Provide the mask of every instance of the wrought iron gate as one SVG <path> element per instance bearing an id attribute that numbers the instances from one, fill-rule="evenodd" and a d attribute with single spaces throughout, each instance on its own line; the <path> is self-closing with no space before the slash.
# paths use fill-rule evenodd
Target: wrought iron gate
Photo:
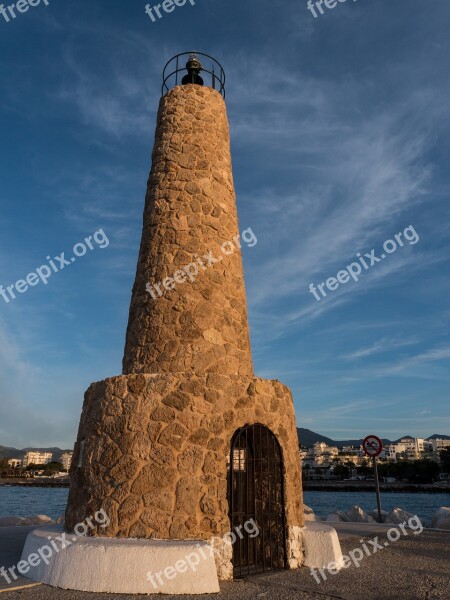
<path id="1" fill-rule="evenodd" d="M 235 532 L 236 540 L 233 546 L 233 556 L 234 576 L 239 577 L 250 574 L 286 568 L 286 548 L 282 453 L 278 441 L 273 433 L 266 427 L 260 424 L 246 426 L 236 432 L 232 440 L 229 467 L 229 496 L 231 531 Z"/>

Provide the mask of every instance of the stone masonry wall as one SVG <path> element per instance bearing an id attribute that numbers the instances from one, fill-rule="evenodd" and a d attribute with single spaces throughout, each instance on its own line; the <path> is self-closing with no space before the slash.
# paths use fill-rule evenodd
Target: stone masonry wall
<path id="1" fill-rule="evenodd" d="M 216 90 L 196 85 L 176 86 L 161 99 L 145 206 L 142 239 L 131 303 L 123 365 L 123 373 L 210 372 L 249 375 L 253 373 L 241 252 L 225 255 L 219 249 L 224 242 L 232 242 L 239 233 L 231 164 L 229 130 L 224 100 Z M 161 283 L 192 262 L 200 272 L 195 280 L 177 284 L 168 292 Z M 159 286 L 165 292 L 155 300 L 146 290 L 146 283 Z M 210 253 L 220 261 L 209 267 L 204 255 Z"/>
<path id="2" fill-rule="evenodd" d="M 302 563 L 301 528 L 304 524 L 300 462 L 294 409 L 290 390 L 279 382 L 254 378 L 253 373 L 241 253 L 235 246 L 239 232 L 232 175 L 228 126 L 225 104 L 219 93 L 207 87 L 189 85 L 172 88 L 160 101 L 151 172 L 146 197 L 143 232 L 130 309 L 123 364 L 123 375 L 92 384 L 86 393 L 70 476 L 71 485 L 66 513 L 67 531 L 102 508 L 107 512 L 111 524 L 93 531 L 92 535 L 125 538 L 192 539 L 210 540 L 230 530 L 227 470 L 232 436 L 245 424 L 263 424 L 273 432 L 281 445 L 283 456 L 288 565 L 294 569 Z M 174 275 L 195 262 L 199 272 L 191 281 L 177 282 L 172 290 L 164 287 Z M 231 550 L 226 546 L 216 562 L 220 579 L 232 577 Z M 154 299 L 145 286 L 164 288 L 163 296 Z M 235 245 L 234 253 L 224 254 L 220 249 L 229 241 Z M 210 253 L 217 261 L 212 264 L 203 256 Z"/>
<path id="3" fill-rule="evenodd" d="M 169 539 L 199 538 L 209 540 L 212 536 L 227 534 L 230 527 L 227 493 L 227 463 L 232 436 L 237 429 L 248 423 L 260 423 L 270 428 L 277 437 L 282 448 L 284 464 L 286 525 L 290 529 L 303 525 L 303 509 L 300 464 L 294 411 L 290 391 L 280 382 L 211 373 L 201 376 L 190 374 L 182 379 L 168 374 L 118 376 L 93 384 L 86 393 L 71 474 L 71 486 L 65 524 L 69 531 L 79 522 L 103 508 L 111 519 L 110 526 L 93 534 L 103 536 Z M 82 439 L 85 445 L 79 468 L 80 449 Z M 299 561 L 300 547 L 294 553 L 289 556 Z"/>

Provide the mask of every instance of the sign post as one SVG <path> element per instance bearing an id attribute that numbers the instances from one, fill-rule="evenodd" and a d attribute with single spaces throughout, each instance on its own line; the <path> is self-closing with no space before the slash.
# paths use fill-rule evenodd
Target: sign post
<path id="1" fill-rule="evenodd" d="M 377 507 L 378 517 L 378 522 L 382 524 L 381 506 L 380 493 L 378 473 L 377 463 L 376 458 L 382 453 L 383 447 L 381 439 L 374 435 L 368 435 L 363 441 L 363 449 L 366 455 L 372 458 L 374 471 L 374 475 L 376 490 Z"/>

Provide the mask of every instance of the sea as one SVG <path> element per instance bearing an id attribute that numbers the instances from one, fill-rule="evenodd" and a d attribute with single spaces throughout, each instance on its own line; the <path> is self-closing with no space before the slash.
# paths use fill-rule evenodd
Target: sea
<path id="1" fill-rule="evenodd" d="M 69 490 L 65 488 L 39 488 L 15 486 L 0 486 L 0 517 L 15 516 L 27 517 L 43 514 L 55 519 L 64 513 Z M 376 509 L 376 500 L 374 492 L 312 491 L 305 491 L 304 496 L 304 502 L 313 509 L 317 516 L 324 516 L 339 509 L 345 511 L 355 504 L 367 511 Z M 438 508 L 442 506 L 450 507 L 450 494 L 436 493 L 386 493 L 381 496 L 382 509 L 389 511 L 397 507 L 420 517 L 426 525 L 431 523 L 431 519 Z"/>
<path id="2" fill-rule="evenodd" d="M 325 491 L 304 491 L 304 503 L 313 509 L 316 515 L 324 517 L 329 514 L 338 510 L 348 511 L 354 505 L 359 506 L 367 512 L 377 509 L 375 492 L 367 491 L 354 492 L 336 491 L 329 492 Z M 450 493 L 412 493 L 388 492 L 381 495 L 381 506 L 382 510 L 390 511 L 395 508 L 400 508 L 419 517 L 424 524 L 430 526 L 433 515 L 442 506 L 450 507 Z"/>

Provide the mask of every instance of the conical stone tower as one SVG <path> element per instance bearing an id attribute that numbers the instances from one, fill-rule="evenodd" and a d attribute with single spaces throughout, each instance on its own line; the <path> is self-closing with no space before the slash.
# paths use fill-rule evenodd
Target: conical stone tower
<path id="1" fill-rule="evenodd" d="M 198 83 L 173 86 L 161 99 L 145 207 L 142 238 L 128 324 L 122 374 L 91 385 L 86 393 L 71 472 L 71 486 L 66 515 L 66 529 L 71 532 L 76 524 L 102 508 L 108 514 L 109 525 L 92 530 L 94 536 L 171 540 L 194 539 L 210 541 L 253 518 L 261 535 L 255 541 L 239 538 L 234 550 L 224 542 L 215 555 L 219 578 L 228 579 L 239 567 L 256 568 L 262 560 L 266 568 L 295 568 L 302 563 L 300 528 L 304 525 L 300 463 L 294 409 L 290 390 L 279 382 L 255 378 L 253 373 L 240 246 L 251 238 L 250 230 L 241 235 L 237 219 L 225 101 L 219 91 Z M 214 88 L 218 77 L 212 75 Z"/>

